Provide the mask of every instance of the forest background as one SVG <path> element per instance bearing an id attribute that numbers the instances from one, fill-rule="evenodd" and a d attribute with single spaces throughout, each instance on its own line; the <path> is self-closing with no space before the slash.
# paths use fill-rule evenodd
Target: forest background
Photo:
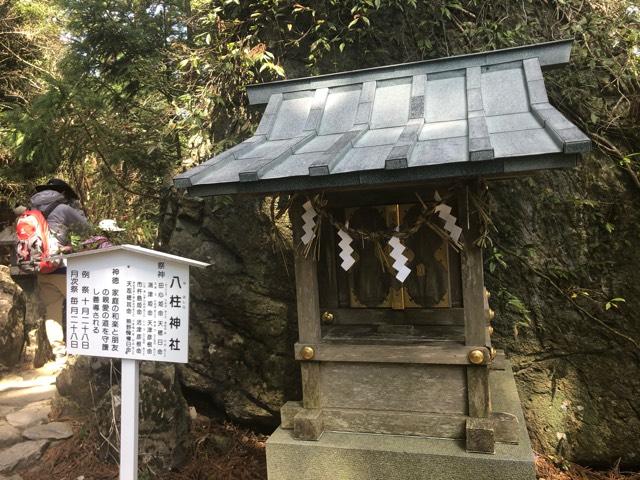
<path id="1" fill-rule="evenodd" d="M 281 78 L 289 78 L 503 48 L 565 38 L 576 38 L 570 65 L 545 74 L 552 103 L 591 137 L 595 148 L 576 171 L 545 174 L 492 187 L 492 237 L 485 254 L 488 280 L 498 314 L 495 326 L 498 344 L 512 355 L 520 392 L 536 448 L 594 464 L 608 464 L 621 457 L 629 464 L 640 465 L 640 408 L 636 400 L 640 385 L 640 261 L 638 257 L 640 182 L 640 5 L 620 0 L 335 0 L 294 2 L 277 0 L 180 0 L 159 2 L 127 0 L 0 0 L 0 220 L 11 222 L 11 207 L 26 203 L 34 186 L 52 175 L 65 177 L 78 192 L 91 222 L 113 217 L 126 228 L 129 242 L 165 247 L 184 254 L 192 249 L 173 234 L 190 204 L 170 188 L 172 176 L 247 138 L 255 128 L 261 112 L 247 105 L 245 85 Z M 262 218 L 261 201 L 219 199 L 204 208 L 230 226 L 225 234 L 242 236 L 237 217 Z M 259 404 L 271 416 L 289 388 L 277 374 L 258 371 L 253 386 L 264 383 Z M 246 244 L 224 239 L 242 262 L 256 261 Z M 222 397 L 215 401 L 229 418 L 247 419 Z M 261 294 L 279 296 L 291 303 L 290 295 L 264 288 Z M 204 243 L 213 241 L 199 230 L 190 236 Z M 285 337 L 272 340 L 286 352 Z M 273 254 L 257 261 L 279 262 Z M 198 390 L 195 381 L 185 389 Z"/>

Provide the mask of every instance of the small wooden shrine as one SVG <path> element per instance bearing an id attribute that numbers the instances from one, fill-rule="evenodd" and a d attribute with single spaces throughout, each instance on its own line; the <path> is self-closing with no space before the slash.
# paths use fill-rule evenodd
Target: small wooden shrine
<path id="1" fill-rule="evenodd" d="M 517 442 L 515 415 L 492 410 L 489 376 L 499 359 L 491 340 L 493 314 L 484 285 L 481 241 L 487 217 L 483 205 L 483 182 L 544 169 L 574 167 L 581 153 L 590 150 L 590 140 L 548 102 L 542 70 L 568 63 L 572 41 L 560 41 L 532 46 L 250 86 L 248 92 L 251 104 L 267 104 L 260 125 L 251 138 L 175 178 L 175 185 L 197 196 L 244 193 L 290 194 L 289 213 L 293 227 L 299 338 L 294 354 L 301 366 L 303 399 L 281 407 L 282 425 L 301 440 L 318 440 L 325 431 L 466 439 L 466 451 L 492 453 L 496 442 Z"/>

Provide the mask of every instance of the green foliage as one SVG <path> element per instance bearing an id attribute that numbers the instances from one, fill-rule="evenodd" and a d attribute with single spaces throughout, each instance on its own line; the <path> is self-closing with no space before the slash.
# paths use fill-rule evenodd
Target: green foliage
<path id="1" fill-rule="evenodd" d="M 507 264 L 504 258 L 504 254 L 500 252 L 496 247 L 492 248 L 487 260 L 489 267 L 490 273 L 494 273 L 498 267 L 503 268 L 507 268 Z"/>
<path id="2" fill-rule="evenodd" d="M 637 124 L 640 113 L 638 74 L 640 13 L 625 1 L 563 0 L 559 2 L 454 0 L 421 3 L 414 0 L 341 0 L 284 2 L 280 0 L 169 0 L 165 1 L 85 0 L 0 0 L 0 14 L 4 12 L 4 25 L 16 47 L 7 48 L 0 38 L 0 102 L 0 169 L 3 192 L 15 192 L 11 185 L 26 185 L 19 197 L 25 199 L 30 186 L 47 175 L 55 174 L 66 176 L 82 195 L 85 208 L 94 221 L 104 216 L 148 226 L 157 221 L 158 200 L 174 174 L 192 166 L 248 136 L 255 126 L 258 112 L 246 105 L 245 86 L 255 82 L 487 50 L 574 36 L 576 40 L 571 68 L 546 75 L 554 103 L 589 132 L 600 148 L 617 159 L 617 164 L 636 181 L 640 167 L 636 153 L 640 148 Z M 603 217 L 603 228 L 612 233 L 616 224 Z M 24 92 L 9 98 L 5 92 Z"/>
<path id="3" fill-rule="evenodd" d="M 20 117 L 19 111 L 27 106 L 45 91 L 47 83 L 51 78 L 52 58 L 57 50 L 57 37 L 59 33 L 59 26 L 54 19 L 55 9 L 51 1 L 45 0 L 34 2 L 23 0 L 0 0 L 0 192 L 12 198 L 19 196 L 21 180 L 12 179 L 7 173 L 15 169 L 30 168 L 23 164 L 16 165 L 15 156 L 15 148 L 24 148 L 29 141 L 22 132 L 16 130 L 14 121 Z"/>
<path id="4" fill-rule="evenodd" d="M 516 320 L 512 322 L 512 326 L 514 338 L 517 338 L 519 334 L 520 328 L 531 328 L 532 324 L 532 320 L 530 316 L 531 312 L 523 300 L 506 289 L 505 288 L 501 288 L 498 293 L 498 300 L 503 309 L 514 314 Z"/>

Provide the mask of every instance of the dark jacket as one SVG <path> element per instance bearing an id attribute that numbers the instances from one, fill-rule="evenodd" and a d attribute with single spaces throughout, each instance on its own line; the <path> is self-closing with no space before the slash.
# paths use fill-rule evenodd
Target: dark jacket
<path id="1" fill-rule="evenodd" d="M 65 202 L 58 205 L 52 210 L 46 218 L 50 229 L 59 241 L 61 245 L 69 245 L 68 233 L 70 228 L 80 231 L 90 226 L 83 211 L 73 207 L 66 203 L 65 195 L 53 190 L 44 190 L 33 195 L 30 200 L 32 208 L 45 212 L 49 206 L 55 202 Z"/>

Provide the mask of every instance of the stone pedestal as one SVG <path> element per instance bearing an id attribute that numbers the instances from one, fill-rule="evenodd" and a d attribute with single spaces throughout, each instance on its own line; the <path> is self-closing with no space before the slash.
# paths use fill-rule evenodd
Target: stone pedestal
<path id="1" fill-rule="evenodd" d="M 267 442 L 268 480 L 428 480 L 535 480 L 534 460 L 510 364 L 506 364 L 506 370 L 491 372 L 490 381 L 493 392 L 494 409 L 514 414 L 519 420 L 518 444 L 496 443 L 494 455 L 467 453 L 463 440 L 411 437 L 407 436 L 325 432 L 318 441 L 302 441 L 294 438 L 292 430 L 277 429 Z"/>

